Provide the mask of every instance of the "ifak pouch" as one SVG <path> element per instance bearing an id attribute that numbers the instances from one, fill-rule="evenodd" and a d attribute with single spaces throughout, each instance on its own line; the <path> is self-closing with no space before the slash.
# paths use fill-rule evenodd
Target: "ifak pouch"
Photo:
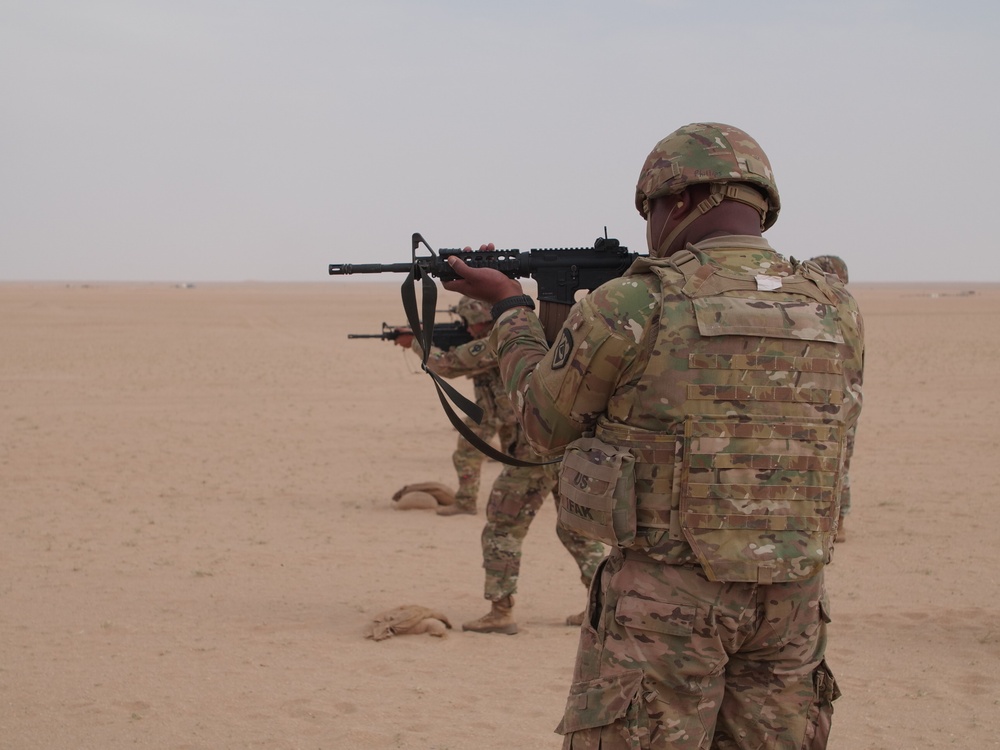
<path id="1" fill-rule="evenodd" d="M 558 523 L 563 527 L 574 531 L 586 537 L 612 546 L 627 547 L 634 541 L 636 530 L 635 458 L 629 450 L 610 445 L 594 437 L 583 437 L 569 444 L 564 454 L 559 480 L 560 502 L 558 512 Z"/>

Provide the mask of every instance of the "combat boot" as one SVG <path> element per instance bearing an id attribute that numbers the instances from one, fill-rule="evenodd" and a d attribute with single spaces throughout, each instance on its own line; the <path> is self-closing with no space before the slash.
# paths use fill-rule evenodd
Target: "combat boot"
<path id="1" fill-rule="evenodd" d="M 483 633 L 495 633 L 512 635 L 518 633 L 518 627 L 513 617 L 512 612 L 514 601 L 513 596 L 509 595 L 500 600 L 492 602 L 491 611 L 483 617 L 463 624 L 462 630 Z"/>
<path id="2" fill-rule="evenodd" d="M 451 516 L 463 514 L 476 515 L 477 511 L 475 506 L 466 506 L 455 504 L 451 505 L 445 505 L 438 508 L 436 514 L 442 516 Z"/>

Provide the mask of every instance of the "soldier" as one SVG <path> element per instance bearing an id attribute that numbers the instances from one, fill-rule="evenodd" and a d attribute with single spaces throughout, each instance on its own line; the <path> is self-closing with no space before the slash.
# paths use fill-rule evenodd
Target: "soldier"
<path id="1" fill-rule="evenodd" d="M 781 203 L 768 159 L 751 136 L 729 125 L 697 123 L 678 129 L 657 144 L 641 169 L 635 198 L 646 224 L 650 257 L 637 260 L 624 276 L 602 286 L 574 305 L 551 351 L 519 283 L 491 269 L 471 269 L 459 259 L 450 261 L 461 279 L 444 286 L 491 303 L 496 325 L 491 336 L 505 384 L 528 440 L 543 455 L 565 451 L 560 488 L 566 499 L 559 519 L 615 544 L 596 576 L 581 634 L 573 684 L 559 732 L 565 735 L 564 748 L 820 749 L 826 746 L 837 685 L 825 661 L 828 608 L 823 572 L 832 552 L 847 437 L 861 410 L 863 327 L 858 307 L 846 289 L 807 263 L 797 270 L 760 235 L 777 219 Z"/>
<path id="2" fill-rule="evenodd" d="M 513 611 L 524 538 L 530 525 L 547 496 L 551 493 L 556 497 L 557 474 L 553 465 L 532 467 L 505 466 L 493 484 L 487 506 L 487 521 L 481 536 L 485 574 L 484 596 L 491 602 L 491 611 L 482 617 L 463 624 L 463 630 L 484 633 L 517 634 L 518 628 Z M 474 376 L 477 400 L 499 425 L 505 451 L 517 458 L 530 461 L 540 460 L 524 438 L 503 387 L 493 350 L 482 337 L 493 325 L 488 308 L 476 300 L 463 298 L 455 309 L 467 323 L 474 340 L 446 352 L 432 351 L 427 362 L 429 368 L 443 377 Z M 465 479 L 465 495 L 461 486 L 454 506 L 443 506 L 438 514 L 474 513 L 482 454 L 470 459 L 468 451 L 475 449 L 461 437 L 453 458 L 461 481 Z M 557 527 L 558 538 L 577 563 L 584 585 L 589 588 L 595 572 L 604 555 L 604 546 L 570 529 Z M 394 341 L 399 345 L 421 351 L 412 336 L 401 335 Z M 566 617 L 567 625 L 580 625 L 583 613 Z M 474 465 L 475 481 L 473 486 L 469 471 Z M 462 510 L 447 512 L 456 505 Z"/>
<path id="3" fill-rule="evenodd" d="M 838 543 L 846 541 L 845 517 L 851 512 L 851 488 L 849 471 L 851 458 L 854 450 L 856 427 L 848 431 L 846 445 L 847 451 L 840 502 L 840 513 L 837 534 L 834 542 Z M 849 280 L 848 268 L 844 260 L 835 255 L 820 255 L 809 260 L 814 263 L 827 274 L 832 274 L 842 283 L 846 285 Z"/>
<path id="4" fill-rule="evenodd" d="M 517 435 L 517 422 L 502 386 L 494 355 L 485 340 L 493 326 L 489 308 L 480 301 L 463 296 L 453 309 L 473 338 L 472 342 L 447 351 L 433 350 L 428 357 L 428 366 L 436 373 L 447 378 L 465 376 L 473 381 L 475 403 L 483 410 L 483 420 L 478 424 L 468 418 L 464 420 L 467 427 L 486 442 L 498 434 L 501 448 L 509 453 Z M 460 434 L 452 458 L 458 479 L 458 487 L 453 504 L 440 507 L 437 512 L 440 516 L 476 515 L 482 465 L 485 456 Z M 412 349 L 422 357 L 422 349 L 412 336 L 403 334 L 395 339 L 395 344 Z"/>
<path id="5" fill-rule="evenodd" d="M 839 281 L 845 285 L 848 283 L 849 279 L 848 269 L 846 263 L 839 256 L 833 255 L 820 255 L 811 259 L 824 273 L 834 275 Z"/>

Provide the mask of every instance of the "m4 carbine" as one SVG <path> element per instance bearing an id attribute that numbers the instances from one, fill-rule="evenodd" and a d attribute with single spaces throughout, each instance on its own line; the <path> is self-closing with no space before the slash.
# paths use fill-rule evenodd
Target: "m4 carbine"
<path id="1" fill-rule="evenodd" d="M 434 325 L 432 332 L 432 341 L 434 346 L 446 351 L 473 340 L 473 338 L 461 321 Z M 413 335 L 408 327 L 392 327 L 383 321 L 381 334 L 347 334 L 348 339 L 377 339 L 393 341 L 401 335 Z"/>
<path id="2" fill-rule="evenodd" d="M 540 318 L 550 343 L 554 342 L 579 290 L 589 291 L 623 274 L 639 254 L 630 252 L 615 239 L 604 237 L 596 239 L 593 247 L 532 249 L 524 252 L 513 249 L 464 252 L 458 249 L 440 249 L 436 254 L 418 232 L 412 235 L 413 258 L 410 263 L 372 264 L 333 263 L 328 266 L 330 275 L 419 272 L 446 281 L 458 278 L 447 261 L 448 256 L 457 255 L 470 266 L 493 268 L 514 279 L 529 277 L 536 281 Z M 415 252 L 422 243 L 432 254 L 418 257 Z"/>

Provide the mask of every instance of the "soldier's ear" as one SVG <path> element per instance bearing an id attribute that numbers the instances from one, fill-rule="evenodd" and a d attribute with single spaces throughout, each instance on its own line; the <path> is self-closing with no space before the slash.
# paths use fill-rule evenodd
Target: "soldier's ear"
<path id="1" fill-rule="evenodd" d="M 690 189 L 686 189 L 674 196 L 675 202 L 673 213 L 673 219 L 676 220 L 687 215 L 688 213 L 696 203 Z"/>

